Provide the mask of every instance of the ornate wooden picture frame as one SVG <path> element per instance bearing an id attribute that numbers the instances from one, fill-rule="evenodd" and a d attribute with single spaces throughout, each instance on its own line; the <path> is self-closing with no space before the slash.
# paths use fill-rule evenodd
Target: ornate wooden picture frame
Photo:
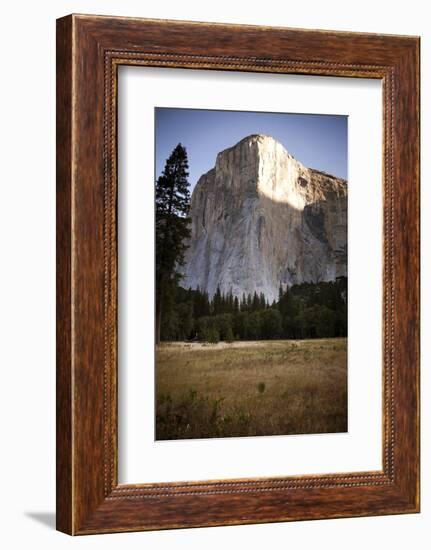
<path id="1" fill-rule="evenodd" d="M 107 17 L 72 15 L 57 20 L 57 529 L 69 534 L 82 534 L 390 514 L 419 512 L 419 38 L 415 37 Z M 120 65 L 182 68 L 381 79 L 383 86 L 383 226 L 383 412 L 382 471 L 272 478 L 199 481 L 129 485 L 118 484 L 117 395 L 117 70 Z"/>

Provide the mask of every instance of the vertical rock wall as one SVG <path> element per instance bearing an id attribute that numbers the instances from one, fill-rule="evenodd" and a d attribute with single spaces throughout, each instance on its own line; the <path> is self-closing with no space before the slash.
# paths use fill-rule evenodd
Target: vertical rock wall
<path id="1" fill-rule="evenodd" d="M 222 292 L 240 296 L 244 293 L 263 292 L 269 301 L 277 298 L 280 284 L 291 285 L 296 283 L 334 280 L 337 276 L 347 276 L 347 185 L 346 181 L 304 166 L 290 155 L 281 144 L 269 136 L 253 135 L 245 138 L 233 147 L 218 154 L 215 167 L 201 177 L 193 192 L 191 204 L 192 234 L 185 265 L 182 286 L 205 290 L 212 296 L 219 285 Z"/>

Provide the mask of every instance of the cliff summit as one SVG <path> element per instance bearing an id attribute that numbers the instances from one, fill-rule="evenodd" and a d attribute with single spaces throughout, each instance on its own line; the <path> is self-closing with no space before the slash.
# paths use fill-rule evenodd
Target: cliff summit
<path id="1" fill-rule="evenodd" d="M 340 276 L 347 276 L 347 184 L 346 180 L 306 167 L 289 154 L 283 145 L 270 136 L 255 134 L 246 137 L 230 148 L 218 153 L 214 167 L 200 178 L 192 194 L 190 211 L 191 225 L 191 237 L 187 253 L 182 284 L 185 288 L 198 288 L 212 296 L 219 285 L 221 291 L 241 297 L 243 293 L 263 293 L 269 301 L 277 299 L 280 285 L 285 286 L 305 282 L 333 281 Z"/>

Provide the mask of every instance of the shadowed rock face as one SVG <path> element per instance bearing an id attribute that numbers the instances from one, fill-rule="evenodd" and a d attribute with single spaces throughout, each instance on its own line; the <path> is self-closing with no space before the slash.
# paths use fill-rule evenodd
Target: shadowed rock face
<path id="1" fill-rule="evenodd" d="M 291 156 L 279 142 L 268 136 L 253 135 L 245 138 L 233 147 L 218 154 L 215 167 L 200 178 L 192 194 L 190 215 L 192 222 L 192 235 L 186 257 L 182 286 L 205 290 L 212 296 L 219 285 L 223 293 L 231 292 L 239 297 L 244 293 L 263 292 L 268 300 L 277 299 L 279 286 L 307 282 L 330 281 L 339 276 L 347 276 L 347 181 L 306 167 Z"/>

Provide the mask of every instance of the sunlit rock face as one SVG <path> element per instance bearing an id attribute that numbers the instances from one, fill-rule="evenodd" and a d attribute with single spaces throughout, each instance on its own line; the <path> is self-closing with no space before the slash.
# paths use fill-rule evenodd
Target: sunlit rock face
<path id="1" fill-rule="evenodd" d="M 280 283 L 284 286 L 304 282 L 334 281 L 337 276 L 347 276 L 347 181 L 306 167 L 291 156 L 282 145 L 271 137 L 262 135 L 251 135 L 217 155 L 215 167 L 200 178 L 192 194 L 190 215 L 192 222 L 192 233 L 184 270 L 182 286 L 205 290 L 212 296 L 219 285 L 222 292 L 230 292 L 239 297 L 244 293 L 263 292 L 269 301 L 277 299 Z"/>

